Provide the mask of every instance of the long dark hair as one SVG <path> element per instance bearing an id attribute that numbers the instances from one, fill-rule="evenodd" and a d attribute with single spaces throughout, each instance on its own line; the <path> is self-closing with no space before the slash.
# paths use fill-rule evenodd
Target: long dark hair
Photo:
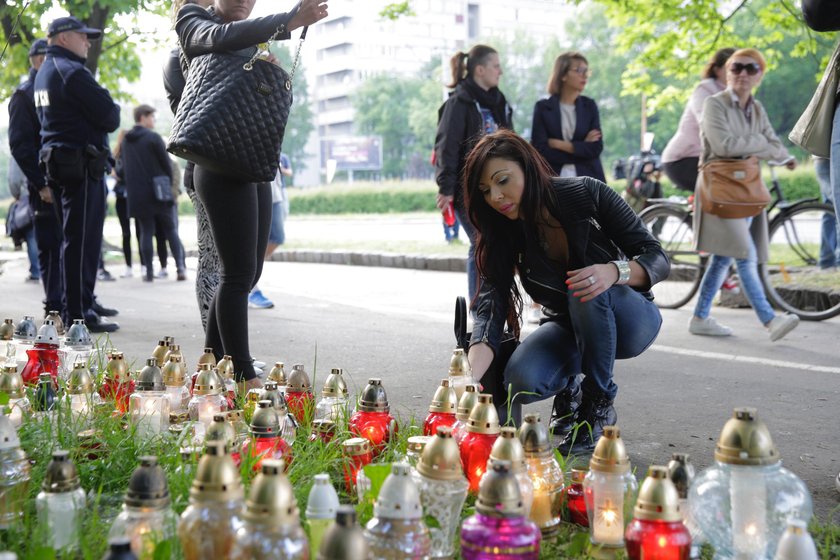
<path id="1" fill-rule="evenodd" d="M 458 52 L 450 59 L 450 65 L 452 76 L 452 81 L 447 87 L 452 88 L 456 87 L 462 80 L 468 77 L 472 77 L 477 66 L 485 65 L 489 56 L 493 54 L 497 54 L 497 51 L 491 47 L 486 45 L 479 44 L 472 47 L 468 53 Z"/>
<path id="2" fill-rule="evenodd" d="M 715 70 L 725 66 L 727 61 L 736 50 L 733 48 L 722 48 L 715 52 L 715 53 L 705 66 L 701 75 L 706 79 L 711 78 L 716 80 Z"/>
<path id="3" fill-rule="evenodd" d="M 508 306 L 508 323 L 518 335 L 522 304 L 522 298 L 514 279 L 518 251 L 522 248 L 527 237 L 536 238 L 538 222 L 544 220 L 542 213 L 544 208 L 556 217 L 559 213 L 558 204 L 550 181 L 554 174 L 550 166 L 532 145 L 515 133 L 506 129 L 501 129 L 497 132 L 483 136 L 468 155 L 465 164 L 463 191 L 469 218 L 476 231 L 475 255 L 478 272 L 499 290 L 509 287 Z M 511 220 L 499 213 L 488 204 L 480 189 L 481 176 L 487 161 L 495 158 L 511 161 L 520 166 L 524 175 L 524 187 L 519 206 L 520 220 Z"/>

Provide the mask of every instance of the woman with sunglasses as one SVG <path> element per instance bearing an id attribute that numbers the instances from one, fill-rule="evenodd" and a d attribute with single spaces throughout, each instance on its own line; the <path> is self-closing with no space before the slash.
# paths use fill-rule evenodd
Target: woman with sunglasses
<path id="1" fill-rule="evenodd" d="M 701 154 L 700 132 L 699 131 L 703 105 L 706 98 L 726 89 L 726 62 L 736 49 L 730 48 L 722 48 L 715 53 L 702 72 L 702 79 L 693 92 L 681 116 L 676 134 L 671 138 L 662 153 L 662 167 L 665 174 L 677 188 L 694 192 L 698 173 L 699 158 Z"/>
<path id="2" fill-rule="evenodd" d="M 586 176 L 605 181 L 605 174 L 600 160 L 603 144 L 598 107 L 594 100 L 582 95 L 591 74 L 586 58 L 580 52 L 567 52 L 557 56 L 547 88 L 550 97 L 537 102 L 534 107 L 532 127 L 532 144 L 547 161 L 557 176 L 564 177 Z"/>
<path id="3" fill-rule="evenodd" d="M 722 284 L 734 257 L 743 290 L 759 319 L 768 330 L 771 341 L 779 340 L 798 325 L 799 318 L 793 314 L 776 315 L 764 293 L 758 277 L 757 262 L 767 260 L 768 246 L 768 225 L 766 211 L 752 218 L 727 219 L 704 212 L 697 189 L 694 214 L 697 250 L 712 254 L 703 278 L 693 316 L 689 324 L 689 332 L 696 335 L 727 336 L 732 335 L 732 329 L 718 323 L 710 314 L 712 301 Z M 747 158 L 753 156 L 765 160 L 784 160 L 791 157 L 775 133 L 764 108 L 753 96 L 753 91 L 760 85 L 766 66 L 765 58 L 756 49 L 742 49 L 735 52 L 726 62 L 727 89 L 705 100 L 701 125 L 702 163 L 718 159 Z M 796 168 L 796 160 L 791 160 L 787 166 L 791 169 Z"/>

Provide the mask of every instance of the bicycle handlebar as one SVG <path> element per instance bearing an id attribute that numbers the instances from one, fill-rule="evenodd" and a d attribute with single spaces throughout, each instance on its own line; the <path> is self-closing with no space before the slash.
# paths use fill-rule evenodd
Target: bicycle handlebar
<path id="1" fill-rule="evenodd" d="M 794 156 L 789 156 L 789 157 L 783 160 L 777 161 L 775 160 L 771 160 L 767 161 L 768 166 L 772 168 L 773 167 L 778 167 L 787 165 L 787 164 L 795 159 Z"/>

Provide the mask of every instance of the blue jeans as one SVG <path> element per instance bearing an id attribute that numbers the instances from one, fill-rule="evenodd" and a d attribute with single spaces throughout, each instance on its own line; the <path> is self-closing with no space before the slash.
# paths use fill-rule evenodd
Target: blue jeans
<path id="1" fill-rule="evenodd" d="M 469 239 L 469 244 L 467 260 L 468 289 L 469 303 L 473 302 L 478 291 L 478 274 L 475 259 L 475 231 L 470 221 L 462 202 L 458 203 L 458 198 L 456 195 L 456 202 L 454 206 L 457 219 Z"/>
<path id="2" fill-rule="evenodd" d="M 835 217 L 828 214 L 823 214 L 821 226 L 821 239 L 819 263 L 820 268 L 827 268 L 840 266 L 840 247 L 838 247 L 837 226 Z M 834 198 L 831 191 L 830 172 L 831 171 L 830 160 L 823 158 L 815 158 L 814 164 L 822 198 L 826 202 L 833 203 Z"/>
<path id="3" fill-rule="evenodd" d="M 764 326 L 776 316 L 766 297 L 758 276 L 756 247 L 750 237 L 750 249 L 747 259 L 735 259 L 741 286 L 746 296 Z M 712 255 L 702 280 L 698 298 L 693 315 L 703 320 L 708 317 L 714 297 L 719 290 L 727 274 L 733 258 L 724 256 Z M 752 217 L 744 219 L 751 221 Z"/>
<path id="4" fill-rule="evenodd" d="M 24 238 L 26 244 L 29 263 L 29 277 L 35 279 L 40 279 L 41 277 L 39 262 L 39 256 L 34 225 L 30 225 L 28 228 Z"/>
<path id="5" fill-rule="evenodd" d="M 544 323 L 523 341 L 513 354 L 504 372 L 505 388 L 510 384 L 512 398 L 511 415 L 516 423 L 521 423 L 521 405 L 552 397 L 577 382 L 577 374 L 584 373 L 582 388 L 585 393 L 605 396 L 614 399 L 618 389 L 613 380 L 614 360 L 633 358 L 645 351 L 654 341 L 660 330 L 662 319 L 658 308 L 638 292 L 627 286 L 614 286 L 589 302 L 582 303 L 572 295 L 568 296 L 571 325 L 563 321 L 549 321 Z M 503 422 L 507 420 L 507 411 L 503 410 L 499 412 Z"/>
<path id="6" fill-rule="evenodd" d="M 840 210 L 840 179 L 840 103 L 835 109 L 830 150 L 830 175 L 831 195 L 834 205 L 835 210 L 836 232 L 836 242 L 838 247 L 840 247 Z"/>
<path id="7" fill-rule="evenodd" d="M 270 244 L 281 245 L 285 243 L 284 218 L 284 210 L 282 201 L 272 203 L 272 209 L 271 222 L 268 239 Z"/>

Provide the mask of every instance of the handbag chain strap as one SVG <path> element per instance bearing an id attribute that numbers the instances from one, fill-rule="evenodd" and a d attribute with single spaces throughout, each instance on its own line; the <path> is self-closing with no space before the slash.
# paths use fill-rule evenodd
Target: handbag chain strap
<path id="1" fill-rule="evenodd" d="M 301 49 L 307 34 L 308 26 L 305 26 L 301 34 L 287 84 L 287 89 L 291 88 L 289 84 L 293 81 L 300 58 Z M 257 47 L 255 54 L 243 66 L 244 70 L 251 71 L 254 64 L 261 54 L 261 50 Z M 267 46 L 278 37 L 286 32 L 286 28 L 285 25 L 280 25 L 266 42 Z"/>

